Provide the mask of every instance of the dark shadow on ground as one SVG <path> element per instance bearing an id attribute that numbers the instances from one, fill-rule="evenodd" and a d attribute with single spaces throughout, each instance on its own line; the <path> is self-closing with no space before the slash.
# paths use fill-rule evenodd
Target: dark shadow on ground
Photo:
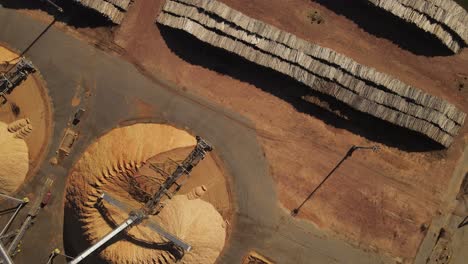
<path id="1" fill-rule="evenodd" d="M 334 173 L 343 163 L 345 161 L 352 156 L 352 155 L 355 151 L 359 149 L 357 146 L 352 146 L 348 151 L 343 157 L 335 166 L 324 178 L 311 192 L 300 205 L 295 208 L 291 211 L 291 215 L 295 217 L 296 216 L 298 215 L 301 209 L 313 196 L 321 187 Z M 368 148 L 370 147 L 366 147 L 364 148 Z"/>
<path id="2" fill-rule="evenodd" d="M 76 216 L 76 213 L 74 209 L 66 205 L 65 204 L 64 211 L 63 239 L 64 253 L 72 257 L 76 257 L 79 253 L 84 251 L 88 247 L 90 246 L 89 242 L 86 239 L 83 231 L 81 228 L 82 224 Z M 81 263 L 102 263 L 102 259 L 99 259 L 95 254 L 91 254 L 91 255 Z"/>
<path id="3" fill-rule="evenodd" d="M 418 133 L 394 125 L 366 114 L 354 110 L 345 104 L 338 101 L 332 97 L 314 91 L 290 77 L 265 67 L 260 66 L 244 59 L 239 56 L 201 42 L 189 34 L 180 30 L 176 30 L 158 24 L 159 29 L 168 47 L 181 58 L 191 64 L 199 65 L 213 71 L 230 76 L 241 81 L 249 83 L 261 89 L 286 101 L 292 105 L 300 112 L 308 114 L 322 120 L 327 124 L 337 128 L 346 129 L 353 133 L 364 137 L 372 141 L 377 142 L 409 152 L 420 152 L 435 151 L 439 155 L 443 155 L 444 151 L 441 145 Z M 303 96 L 311 96 L 325 102 L 328 110 L 303 100 Z"/>
<path id="4" fill-rule="evenodd" d="M 63 242 L 65 254 L 69 256 L 75 257 L 92 245 L 90 244 L 84 235 L 83 224 L 77 216 L 77 212 L 68 205 L 67 203 L 64 208 Z M 151 234 L 142 234 L 145 240 L 135 237 L 124 231 L 123 231 L 110 240 L 86 258 L 82 263 L 103 263 L 103 259 L 98 256 L 103 251 L 110 245 L 118 241 L 124 240 L 130 242 L 135 246 L 149 249 L 166 251 L 172 255 L 175 259 L 180 260 L 183 256 L 183 252 L 174 246 L 169 242 L 165 242 L 157 243 L 151 242 Z M 116 222 L 109 213 L 106 207 L 101 203 L 97 202 L 95 205 L 96 210 L 101 216 L 110 228 L 116 229 L 120 223 Z M 145 220 L 140 224 L 144 225 L 146 220 Z"/>
<path id="5" fill-rule="evenodd" d="M 73 257 L 77 256 L 91 245 L 85 236 L 82 227 L 83 225 L 76 216 L 76 212 L 68 206 L 65 206 L 64 218 L 63 239 L 64 250 L 66 255 Z M 110 245 L 121 240 L 125 240 L 139 247 L 158 250 L 164 250 L 170 253 L 177 259 L 182 259 L 183 253 L 179 251 L 169 243 L 151 243 L 147 241 L 141 240 L 129 235 L 125 232 L 121 232 L 116 236 L 83 260 L 83 263 L 103 263 L 103 259 L 98 255 Z M 98 209 L 104 219 L 110 227 L 115 228 L 119 225 L 115 222 L 99 209 Z"/>
<path id="6" fill-rule="evenodd" d="M 417 55 L 430 56 L 449 56 L 454 54 L 451 50 L 446 47 L 442 42 L 433 35 L 421 29 L 414 24 L 405 21 L 380 8 L 377 7 L 365 0 L 344 1 L 340 0 L 316 0 L 316 2 L 339 15 L 344 16 L 355 23 L 361 28 L 368 33 L 378 37 L 388 39 L 403 49 L 407 50 Z"/>
<path id="7" fill-rule="evenodd" d="M 55 0 L 54 2 L 61 7 L 65 11 L 62 13 L 58 12 L 53 6 L 45 1 L 37 0 L 0 0 L 0 5 L 6 8 L 13 9 L 40 10 L 44 11 L 53 16 L 60 22 L 63 22 L 71 26 L 78 28 L 94 28 L 98 27 L 111 26 L 115 25 L 105 17 L 94 10 L 83 6 L 71 0 L 63 0 L 59 1 Z"/>
<path id="8" fill-rule="evenodd" d="M 468 225 L 468 216 L 466 216 L 460 223 L 458 226 L 458 228 L 460 228 L 464 227 Z"/>
<path id="9" fill-rule="evenodd" d="M 468 0 L 455 0 L 455 2 L 456 2 L 466 10 L 468 11 Z"/>

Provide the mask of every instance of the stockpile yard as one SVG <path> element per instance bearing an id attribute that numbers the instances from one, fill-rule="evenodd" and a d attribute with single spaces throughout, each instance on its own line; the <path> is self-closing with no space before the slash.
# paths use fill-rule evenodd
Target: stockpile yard
<path id="1" fill-rule="evenodd" d="M 440 0 L 339 1 L 331 0 L 60 0 L 0 1 L 0 263 L 76 263 L 295 264 L 323 263 L 380 264 L 465 264 L 468 256 L 468 137 L 465 118 L 468 112 L 468 17 L 466 1 Z"/>

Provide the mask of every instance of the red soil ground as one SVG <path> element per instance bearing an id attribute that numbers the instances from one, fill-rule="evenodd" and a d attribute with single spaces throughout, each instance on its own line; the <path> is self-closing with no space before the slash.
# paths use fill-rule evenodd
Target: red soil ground
<path id="1" fill-rule="evenodd" d="M 299 205 L 345 154 L 352 145 L 379 145 L 382 149 L 376 153 L 365 150 L 356 151 L 305 205 L 297 216 L 310 220 L 318 226 L 361 247 L 408 259 L 413 258 L 424 235 L 421 226 L 430 224 L 432 217 L 445 208 L 440 208 L 454 167 L 467 141 L 466 125 L 449 150 L 439 150 L 419 136 L 389 126 L 365 116 L 355 119 L 343 120 L 297 98 L 307 93 L 304 87 L 291 80 L 206 46 L 183 34 L 159 27 L 154 23 L 164 0 L 139 0 L 134 2 L 122 26 L 114 29 L 114 41 L 119 47 L 111 46 L 113 50 L 118 50 L 151 75 L 174 82 L 181 87 L 245 116 L 254 123 L 277 186 L 281 204 L 289 211 Z M 462 50 L 460 54 L 449 56 L 425 35 L 377 11 L 358 4 L 340 1 L 278 0 L 222 0 L 227 4 L 252 17 L 262 20 L 310 41 L 333 49 L 348 56 L 361 63 L 397 77 L 407 83 L 448 100 L 467 112 L 468 104 L 466 82 L 463 78 L 468 76 L 468 49 Z M 321 24 L 310 23 L 308 13 L 318 11 L 325 21 Z M 92 38 L 101 29 L 81 30 Z"/>

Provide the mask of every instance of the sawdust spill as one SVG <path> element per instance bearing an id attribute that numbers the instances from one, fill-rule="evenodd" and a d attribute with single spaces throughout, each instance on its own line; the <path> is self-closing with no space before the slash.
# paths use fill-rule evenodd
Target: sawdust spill
<path id="1" fill-rule="evenodd" d="M 29 167 L 28 148 L 25 141 L 22 139 L 15 138 L 13 133 L 10 133 L 7 129 L 8 125 L 0 121 L 0 193 L 12 193 L 22 184 L 27 174 Z"/>
<path id="2" fill-rule="evenodd" d="M 18 60 L 19 59 L 17 54 L 5 48 L 0 46 L 0 63 L 4 64 L 5 63 L 15 64 Z"/>
<path id="3" fill-rule="evenodd" d="M 83 244 L 78 244 L 81 238 L 77 239 L 75 234 L 76 226 L 64 232 L 65 240 L 71 243 L 69 253 L 76 254 L 93 244 L 128 217 L 128 212 L 103 202 L 101 207 L 95 205 L 100 194 L 104 192 L 134 209 L 140 208 L 144 203 L 141 190 L 150 195 L 164 179 L 148 167 L 150 163 L 157 164 L 169 172 L 174 163 L 168 160 L 169 156 L 174 161 L 182 160 L 191 150 L 196 143 L 195 138 L 186 132 L 167 125 L 153 124 L 136 124 L 112 130 L 89 147 L 72 169 L 67 184 L 65 210 L 73 209 L 65 216 L 77 218 L 70 221 L 79 226 L 83 238 Z M 209 155 L 193 170 L 190 178 L 177 195 L 165 201 L 165 206 L 159 215 L 149 217 L 154 221 L 192 246 L 192 250 L 184 255 L 180 263 L 214 263 L 224 246 L 226 235 L 226 220 L 230 208 L 228 194 L 223 172 L 215 158 Z M 143 223 L 129 230 L 124 236 L 109 245 L 100 253 L 97 261 L 106 261 L 110 263 L 175 263 L 175 256 L 165 240 Z M 209 188 L 201 199 L 189 199 L 187 195 L 193 188 L 203 184 Z"/>

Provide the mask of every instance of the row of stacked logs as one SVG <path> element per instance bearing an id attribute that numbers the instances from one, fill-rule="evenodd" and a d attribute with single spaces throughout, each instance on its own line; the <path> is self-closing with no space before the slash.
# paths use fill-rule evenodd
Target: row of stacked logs
<path id="1" fill-rule="evenodd" d="M 160 24 L 185 31 L 202 41 L 241 56 L 246 59 L 262 66 L 267 67 L 287 75 L 306 85 L 311 89 L 333 97 L 357 110 L 371 115 L 399 126 L 421 133 L 447 147 L 451 144 L 464 122 L 466 115 L 454 106 L 440 98 L 428 94 L 418 89 L 404 83 L 393 77 L 356 62 L 349 58 L 330 49 L 313 44 L 265 23 L 249 17 L 216 0 L 167 0 L 157 20 Z"/>
<path id="2" fill-rule="evenodd" d="M 456 53 L 468 43 L 468 16 L 466 10 L 451 0 L 367 0 L 372 4 L 387 11 L 400 18 L 406 21 L 414 24 L 425 31 L 435 36 L 446 46 L 451 50 Z"/>

